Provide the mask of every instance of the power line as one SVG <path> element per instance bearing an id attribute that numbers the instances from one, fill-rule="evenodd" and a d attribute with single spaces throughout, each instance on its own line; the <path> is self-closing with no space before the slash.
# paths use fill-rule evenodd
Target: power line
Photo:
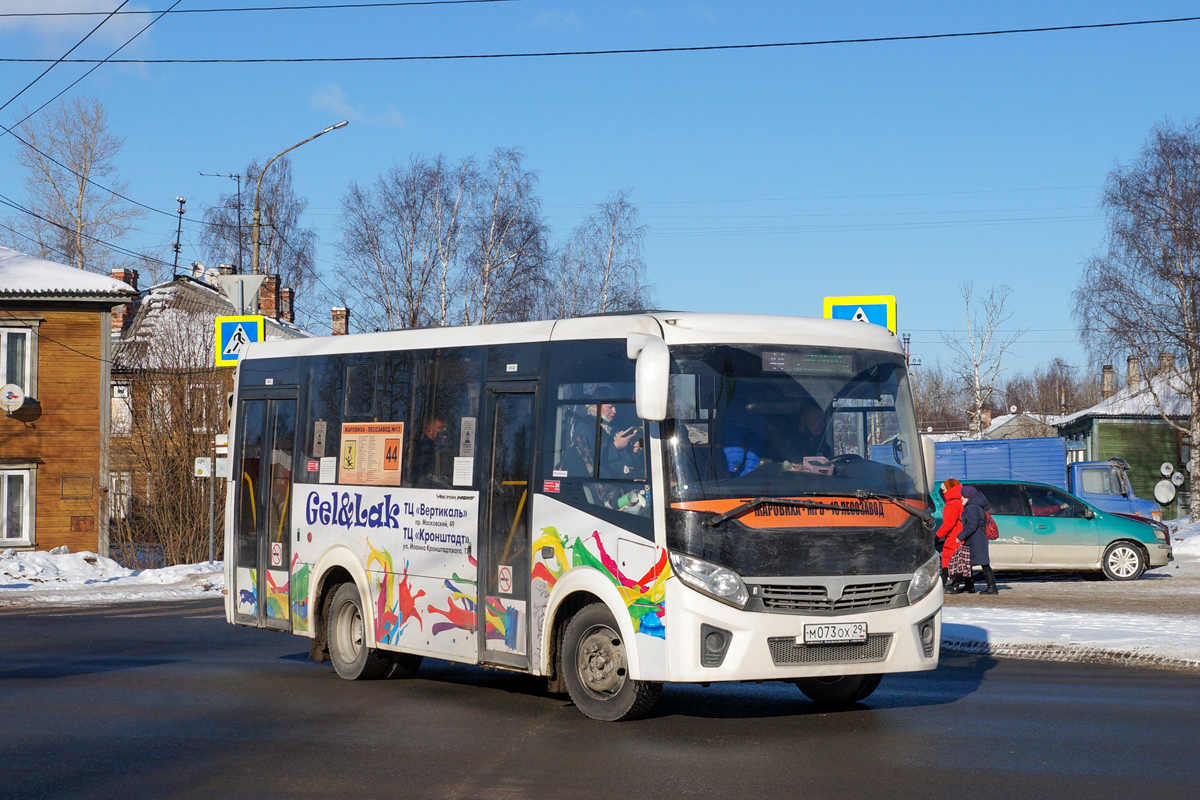
<path id="1" fill-rule="evenodd" d="M 173 217 L 175 215 L 132 199 L 87 177 L 41 150 L 15 132 L 14 128 L 22 124 L 48 105 L 56 100 L 105 63 L 112 63 L 111 58 L 138 38 L 166 14 L 165 10 L 106 57 L 61 91 L 11 127 L 0 124 L 0 138 L 5 134 L 10 134 L 19 142 L 58 166 L 84 180 L 91 185 L 96 187 L 132 204 L 160 214 Z M 183 0 L 176 0 L 170 8 L 174 8 Z M 63 63 L 63 58 L 54 63 Z"/>
<path id="2" fill-rule="evenodd" d="M 7 101 L 0 108 L 0 112 L 17 99 L 52 70 L 56 66 L 61 63 L 69 55 L 81 46 L 123 7 L 127 4 L 129 0 L 122 0 L 121 5 L 111 12 L 108 12 L 105 18 L 57 60 L 48 67 L 39 75 Z"/>
<path id="3" fill-rule="evenodd" d="M 75 231 L 60 223 L 43 216 L 0 193 L 0 205 L 5 205 L 53 226 L 73 234 L 77 234 L 96 243 L 126 255 L 142 260 L 156 262 L 164 266 L 171 266 L 171 264 L 152 256 L 145 255 L 111 243 L 80 231 Z"/>
<path id="4" fill-rule="evenodd" d="M 340 57 L 168 59 L 111 59 L 109 63 L 134 64 L 220 64 L 397 62 L 561 57 L 722 51 L 917 41 L 1101 29 L 1200 21 L 1200 17 L 1159 19 L 1044 27 L 898 36 L 721 45 L 569 51 L 474 54 Z M 23 58 L 0 58 L 0 62 L 21 63 L 40 63 L 51 59 Z M 69 59 L 65 63 L 94 63 L 95 59 Z"/>
<path id="5" fill-rule="evenodd" d="M 171 9 L 164 11 L 139 9 L 119 12 L 121 16 L 144 15 L 160 13 L 191 14 L 326 10 L 388 8 L 414 6 L 430 6 L 518 2 L 524 0 L 411 0 L 407 2 L 380 2 L 337 4 L 273 6 L 221 8 Z M 0 18 L 80 17 L 101 15 L 108 12 L 96 11 L 59 11 L 57 12 L 0 12 Z"/>

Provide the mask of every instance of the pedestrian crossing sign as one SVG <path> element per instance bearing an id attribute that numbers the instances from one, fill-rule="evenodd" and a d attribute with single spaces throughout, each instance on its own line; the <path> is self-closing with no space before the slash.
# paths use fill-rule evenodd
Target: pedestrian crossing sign
<path id="1" fill-rule="evenodd" d="M 236 366 L 240 357 L 249 343 L 264 341 L 264 318 L 260 315 L 252 316 L 228 316 L 215 318 L 215 365 L 219 367 L 229 367 Z"/>
<path id="2" fill-rule="evenodd" d="M 848 296 L 824 298 L 824 318 L 831 319 L 851 320 L 875 324 L 888 328 L 894 335 L 897 331 L 896 302 L 895 296 Z"/>

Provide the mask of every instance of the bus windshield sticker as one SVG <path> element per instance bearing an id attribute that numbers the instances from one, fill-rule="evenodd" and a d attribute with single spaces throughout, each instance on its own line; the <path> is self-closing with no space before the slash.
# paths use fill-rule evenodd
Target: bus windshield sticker
<path id="1" fill-rule="evenodd" d="M 470 416 L 463 416 L 460 421 L 460 448 L 459 457 L 464 458 L 473 458 L 475 449 L 476 429 L 476 417 Z"/>
<path id="2" fill-rule="evenodd" d="M 341 451 L 343 455 L 341 483 L 355 485 L 374 485 L 399 486 L 401 482 L 402 445 L 404 428 L 404 422 L 389 422 L 385 423 L 343 423 Z"/>
<path id="3" fill-rule="evenodd" d="M 325 484 L 331 484 L 336 482 L 337 468 L 337 457 L 322 457 L 320 460 L 319 482 Z"/>
<path id="4" fill-rule="evenodd" d="M 473 479 L 473 463 L 474 459 L 470 457 L 465 458 L 461 457 L 457 457 L 453 459 L 453 486 L 471 486 Z"/>

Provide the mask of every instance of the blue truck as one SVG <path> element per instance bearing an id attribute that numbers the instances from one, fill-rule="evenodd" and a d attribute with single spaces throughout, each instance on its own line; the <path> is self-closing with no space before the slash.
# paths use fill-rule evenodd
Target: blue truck
<path id="1" fill-rule="evenodd" d="M 1104 461 L 1069 462 L 1066 441 L 1060 437 L 936 442 L 935 447 L 936 461 L 935 480 L 939 482 L 951 477 L 961 480 L 1012 480 L 1038 482 L 1051 485 L 1073 494 L 1099 509 L 1121 515 L 1161 522 L 1162 514 L 1159 505 L 1153 501 L 1136 496 L 1126 474 L 1129 465 L 1121 458 Z"/>

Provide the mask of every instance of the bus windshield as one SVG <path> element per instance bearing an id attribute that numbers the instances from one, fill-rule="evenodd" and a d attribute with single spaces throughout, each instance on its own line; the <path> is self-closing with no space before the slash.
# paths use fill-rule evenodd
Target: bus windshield
<path id="1" fill-rule="evenodd" d="M 672 347 L 672 373 L 666 442 L 671 504 L 703 500 L 770 497 L 853 496 L 860 490 L 923 503 L 927 491 L 903 358 L 900 354 L 865 350 L 774 345 L 690 345 Z"/>

